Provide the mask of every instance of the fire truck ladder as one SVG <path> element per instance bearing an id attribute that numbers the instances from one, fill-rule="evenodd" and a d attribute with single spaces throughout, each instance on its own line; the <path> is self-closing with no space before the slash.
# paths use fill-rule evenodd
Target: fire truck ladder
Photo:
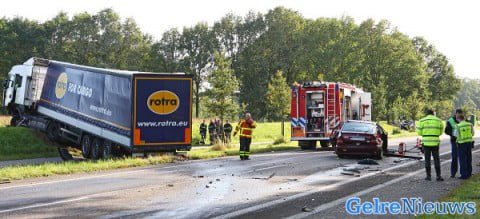
<path id="1" fill-rule="evenodd" d="M 327 121 L 327 129 L 333 128 L 331 127 L 330 126 L 330 119 L 332 116 L 335 121 L 336 111 L 336 96 L 335 85 L 333 84 L 329 84 L 327 88 L 327 117 L 326 115 Z"/>

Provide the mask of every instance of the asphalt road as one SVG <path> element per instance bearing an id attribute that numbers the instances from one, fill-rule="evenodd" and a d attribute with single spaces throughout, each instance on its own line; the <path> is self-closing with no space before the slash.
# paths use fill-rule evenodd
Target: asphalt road
<path id="1" fill-rule="evenodd" d="M 7 184 L 0 185 L 0 218 L 52 218 L 56 217 L 107 218 L 246 218 L 258 217 L 267 218 L 291 217 L 295 218 L 312 217 L 347 217 L 341 210 L 344 203 L 343 198 L 353 195 L 366 196 L 385 190 L 396 183 L 400 183 L 413 177 L 422 177 L 423 161 L 386 157 L 376 165 L 357 165 L 358 158 L 338 159 L 332 151 L 292 151 L 287 152 L 253 155 L 250 161 L 241 161 L 236 157 L 231 157 L 207 160 L 179 162 L 170 164 L 89 174 L 81 174 L 17 181 Z M 448 163 L 450 147 L 446 138 L 441 144 L 442 159 L 444 166 Z M 409 146 L 414 145 L 415 138 L 396 139 L 392 145 L 404 140 Z M 343 175 L 344 168 L 352 168 L 356 171 L 354 175 Z"/>

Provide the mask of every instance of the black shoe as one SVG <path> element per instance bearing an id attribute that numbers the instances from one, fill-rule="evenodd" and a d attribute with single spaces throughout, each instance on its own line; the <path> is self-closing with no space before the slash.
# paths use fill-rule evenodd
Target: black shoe
<path id="1" fill-rule="evenodd" d="M 436 180 L 437 181 L 443 181 L 445 180 L 441 177 L 437 177 Z"/>
<path id="2" fill-rule="evenodd" d="M 431 181 L 431 177 L 429 176 L 428 176 L 424 179 L 427 181 Z"/>
<path id="3" fill-rule="evenodd" d="M 243 159 L 245 160 L 252 160 L 248 157 L 247 157 L 245 158 Z"/>
<path id="4" fill-rule="evenodd" d="M 246 159 L 244 157 L 240 157 L 241 161 L 242 160 Z"/>
<path id="5" fill-rule="evenodd" d="M 453 175 L 451 175 L 450 178 L 455 178 L 455 176 Z"/>
<path id="6" fill-rule="evenodd" d="M 457 179 L 460 179 L 464 180 L 468 179 L 468 177 L 464 177 L 462 176 Z"/>

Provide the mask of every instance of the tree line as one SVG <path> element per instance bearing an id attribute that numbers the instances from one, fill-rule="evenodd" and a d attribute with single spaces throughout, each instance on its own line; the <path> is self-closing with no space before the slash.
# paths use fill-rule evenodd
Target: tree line
<path id="1" fill-rule="evenodd" d="M 33 56 L 46 58 L 99 67 L 158 72 L 185 72 L 194 76 L 194 100 L 196 117 L 204 116 L 218 108 L 218 102 L 211 98 L 227 99 L 238 98 L 239 108 L 249 111 L 256 119 L 278 120 L 288 112 L 288 85 L 309 80 L 338 81 L 354 84 L 372 93 L 374 119 L 393 121 L 402 116 L 418 120 L 426 106 L 435 107 L 442 117 L 449 115 L 454 107 L 454 100 L 463 83 L 455 76 L 452 66 L 445 55 L 436 50 L 434 46 L 422 37 L 410 37 L 400 31 L 385 20 L 377 21 L 370 19 L 357 23 L 351 17 L 306 19 L 299 12 L 278 6 L 264 14 L 251 12 L 243 16 L 228 13 L 211 26 L 202 22 L 190 27 L 174 28 L 163 33 L 161 39 L 156 40 L 151 36 L 142 32 L 132 18 L 122 20 L 118 14 L 109 8 L 95 14 L 83 13 L 70 17 L 65 13 L 60 13 L 50 20 L 41 23 L 23 18 L 0 18 L 0 73 L 3 77 L 14 64 L 20 63 Z M 224 78 L 234 79 L 230 86 L 221 85 Z M 212 84 L 220 89 L 209 91 Z M 232 95 L 232 86 L 239 90 Z M 231 92 L 222 96 L 222 89 Z M 229 106 L 229 114 L 236 108 Z M 221 60 L 220 65 L 215 65 L 216 60 Z M 223 72 L 219 77 L 211 75 Z M 283 89 L 274 89 L 279 85 Z"/>

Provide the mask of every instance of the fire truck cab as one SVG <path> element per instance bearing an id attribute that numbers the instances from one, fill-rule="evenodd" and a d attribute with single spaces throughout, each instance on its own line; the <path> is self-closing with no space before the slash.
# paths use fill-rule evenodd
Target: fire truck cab
<path id="1" fill-rule="evenodd" d="M 361 120 L 370 121 L 372 106 L 371 93 L 363 91 L 362 89 L 350 84 L 334 82 L 328 82 L 312 81 L 301 84 L 295 83 L 291 89 L 291 141 L 299 141 L 299 146 L 303 149 L 314 149 L 318 140 L 322 147 L 329 147 L 332 133 L 343 121 L 352 120 Z"/>

